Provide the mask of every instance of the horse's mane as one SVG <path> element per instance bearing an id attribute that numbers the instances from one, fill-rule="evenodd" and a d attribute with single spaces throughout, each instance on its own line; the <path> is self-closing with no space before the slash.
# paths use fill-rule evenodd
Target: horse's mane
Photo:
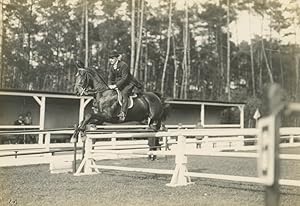
<path id="1" fill-rule="evenodd" d="M 87 70 L 93 77 L 100 78 L 100 75 L 96 69 L 92 67 L 89 67 Z M 102 78 L 102 75 L 101 76 Z"/>
<path id="2" fill-rule="evenodd" d="M 96 79 L 97 82 L 100 82 L 106 84 L 106 82 L 103 76 L 105 75 L 99 73 L 100 71 L 92 67 L 89 67 L 87 70 L 90 75 L 90 78 Z"/>

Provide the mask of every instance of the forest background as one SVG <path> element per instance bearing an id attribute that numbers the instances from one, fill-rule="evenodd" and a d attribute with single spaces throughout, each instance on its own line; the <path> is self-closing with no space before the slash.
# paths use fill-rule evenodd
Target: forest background
<path id="1" fill-rule="evenodd" d="M 300 0 L 181 0 L 47 0 L 1 0 L 0 15 L 0 88 L 5 89 L 10 88 L 28 90 L 66 92 L 72 92 L 76 72 L 75 62 L 80 59 L 87 66 L 95 67 L 107 77 L 108 69 L 108 56 L 111 50 L 116 49 L 122 54 L 122 58 L 130 65 L 131 72 L 144 84 L 145 90 L 161 92 L 166 98 L 183 99 L 196 99 L 210 101 L 246 102 L 246 127 L 258 107 L 262 115 L 267 113 L 265 102 L 265 90 L 270 83 L 279 83 L 285 90 L 288 101 L 300 101 L 299 82 L 299 69 L 300 49 L 297 41 L 300 24 Z M 241 31 L 237 24 L 242 13 L 248 19 Z M 300 121 L 295 116 L 286 121 L 289 126 L 299 126 Z M 250 41 L 239 40 L 246 32 Z M 252 32 L 259 26 L 260 32 Z"/>

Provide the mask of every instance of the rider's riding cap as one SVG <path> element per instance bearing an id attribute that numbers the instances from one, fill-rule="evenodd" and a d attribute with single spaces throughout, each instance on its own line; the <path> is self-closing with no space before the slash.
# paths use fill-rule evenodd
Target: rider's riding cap
<path id="1" fill-rule="evenodd" d="M 119 57 L 117 56 L 119 56 L 119 53 L 115 50 L 114 50 L 109 54 L 109 58 Z"/>

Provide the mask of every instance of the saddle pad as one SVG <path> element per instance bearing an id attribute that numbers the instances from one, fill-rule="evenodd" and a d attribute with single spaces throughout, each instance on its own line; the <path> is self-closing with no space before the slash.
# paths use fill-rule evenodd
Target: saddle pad
<path id="1" fill-rule="evenodd" d="M 137 94 L 132 94 L 134 95 L 130 95 L 128 101 L 128 109 L 132 108 L 133 106 L 133 98 L 136 98 L 137 96 Z M 121 90 L 116 90 L 117 92 L 119 105 L 122 106 L 122 95 L 120 91 Z"/>

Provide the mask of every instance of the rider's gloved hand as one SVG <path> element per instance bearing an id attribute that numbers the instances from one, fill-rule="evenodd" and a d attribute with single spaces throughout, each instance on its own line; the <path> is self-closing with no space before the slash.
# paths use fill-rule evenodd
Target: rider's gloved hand
<path id="1" fill-rule="evenodd" d="M 109 88 L 112 89 L 116 89 L 117 88 L 116 85 L 109 85 Z"/>

